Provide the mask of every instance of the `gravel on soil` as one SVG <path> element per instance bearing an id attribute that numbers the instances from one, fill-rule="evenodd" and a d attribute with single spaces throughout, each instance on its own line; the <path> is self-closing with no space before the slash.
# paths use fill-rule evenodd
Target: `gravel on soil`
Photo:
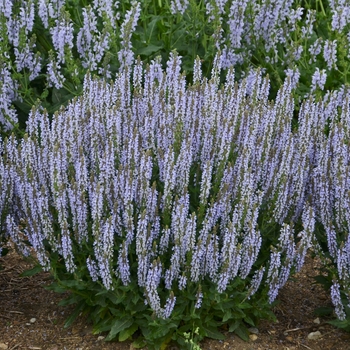
<path id="1" fill-rule="evenodd" d="M 66 319 L 73 307 L 62 307 L 57 305 L 63 296 L 42 288 L 50 283 L 50 275 L 43 272 L 31 277 L 20 277 L 21 273 L 31 267 L 29 262 L 12 250 L 8 255 L 0 259 L 0 309 L 0 350 L 20 350 L 24 349 L 39 350 L 132 350 L 131 340 L 122 343 L 114 342 L 103 342 L 105 334 L 93 335 L 91 326 L 82 315 L 70 328 L 63 328 Z M 225 349 L 230 350 L 295 350 L 299 349 L 324 350 L 350 350 L 350 334 L 333 327 L 326 322 L 330 319 L 315 316 L 314 311 L 319 307 L 330 306 L 331 302 L 329 297 L 320 286 L 313 284 L 313 278 L 317 273 L 318 262 L 308 256 L 302 271 L 287 283 L 278 296 L 280 303 L 274 310 L 278 323 L 262 322 L 255 329 L 251 329 L 250 342 L 245 342 L 233 334 L 225 333 L 226 339 L 222 341 L 206 339 L 200 344 L 203 350 Z M 170 346 L 169 350 L 177 350 L 177 346 Z"/>

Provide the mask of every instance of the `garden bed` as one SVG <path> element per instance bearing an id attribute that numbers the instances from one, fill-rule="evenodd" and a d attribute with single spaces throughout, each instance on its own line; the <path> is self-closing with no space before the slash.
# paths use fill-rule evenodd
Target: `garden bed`
<path id="1" fill-rule="evenodd" d="M 102 338 L 105 334 L 97 335 L 92 335 L 92 326 L 86 323 L 84 317 L 80 317 L 68 330 L 63 328 L 64 322 L 73 308 L 57 306 L 62 296 L 42 288 L 50 283 L 50 277 L 48 273 L 41 273 L 31 277 L 19 277 L 22 272 L 32 266 L 13 251 L 4 258 L 0 259 L 0 263 L 3 267 L 0 273 L 0 349 L 12 350 L 16 349 L 69 350 L 91 350 L 95 349 L 104 350 L 122 350 L 132 349 L 131 342 L 115 343 L 104 342 Z M 320 324 L 313 322 L 318 318 L 314 314 L 314 310 L 320 307 L 331 306 L 330 297 L 318 286 L 313 284 L 313 277 L 317 272 L 317 263 L 308 256 L 306 262 L 300 273 L 296 275 L 294 279 L 287 282 L 278 296 L 279 304 L 274 310 L 279 323 L 268 323 L 262 322 L 258 328 L 259 332 L 256 341 L 244 342 L 235 335 L 223 331 L 227 340 L 221 341 L 206 339 L 200 344 L 203 350 L 217 349 L 252 350 L 281 350 L 311 349 L 316 350 L 345 350 L 349 349 L 350 335 L 326 323 L 329 318 L 319 318 Z M 308 334 L 317 331 L 321 332 L 321 338 L 317 340 L 308 340 Z M 174 350 L 179 348 L 173 346 Z"/>

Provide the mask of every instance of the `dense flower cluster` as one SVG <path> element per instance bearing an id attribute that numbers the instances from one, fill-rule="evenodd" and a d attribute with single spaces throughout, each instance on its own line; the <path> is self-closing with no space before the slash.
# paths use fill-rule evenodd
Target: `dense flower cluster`
<path id="1" fill-rule="evenodd" d="M 126 14 L 124 21 L 120 20 L 119 1 L 93 1 L 90 5 L 82 7 L 81 17 L 78 24 L 72 19 L 70 14 L 65 8 L 67 0 L 20 0 L 15 3 L 3 0 L 0 4 L 0 31 L 1 35 L 0 46 L 1 59 L 0 64 L 0 122 L 6 131 L 11 129 L 18 120 L 16 111 L 13 107 L 13 103 L 23 97 L 17 92 L 26 88 L 41 74 L 45 74 L 46 78 L 40 88 L 53 88 L 58 89 L 65 88 L 72 92 L 72 86 L 66 83 L 67 79 L 72 80 L 79 85 L 79 80 L 87 70 L 97 73 L 107 78 L 111 77 L 110 55 L 117 45 L 121 64 L 130 64 L 133 59 L 130 40 L 139 17 L 140 9 L 140 2 L 133 2 L 130 9 Z M 35 99 L 29 100 L 31 105 L 35 104 Z M 28 99 L 27 93 L 23 96 Z M 75 1 L 76 7 L 79 1 Z"/>
<path id="2" fill-rule="evenodd" d="M 135 280 L 144 291 L 145 299 L 159 317 L 169 317 L 176 301 L 173 289 L 183 290 L 188 283 L 198 283 L 208 277 L 222 293 L 235 278 L 252 278 L 247 288 L 249 299 L 266 282 L 271 303 L 276 297 L 279 289 L 285 284 L 292 269 L 299 270 L 303 264 L 307 250 L 317 244 L 314 237 L 315 219 L 320 220 L 328 228 L 330 249 L 338 262 L 340 279 L 344 287 L 349 278 L 349 237 L 339 247 L 333 230 L 347 230 L 349 210 L 349 156 L 347 140 L 349 136 L 348 94 L 344 91 L 317 103 L 311 98 L 302 104 L 299 114 L 299 129 L 292 131 L 293 105 L 291 79 L 287 79 L 273 104 L 268 101 L 269 82 L 257 71 L 249 88 L 247 79 L 237 86 L 232 69 L 222 89 L 218 80 L 221 60 L 217 57 L 211 80 L 201 78 L 199 58 L 196 62 L 196 84 L 188 87 L 180 71 L 181 57 L 172 53 L 164 75 L 157 59 L 143 72 L 142 62 L 138 61 L 132 72 L 126 67 L 119 72 L 113 85 L 87 75 L 85 79 L 83 96 L 75 100 L 49 120 L 47 113 L 39 108 L 33 108 L 28 124 L 28 135 L 8 155 L 17 203 L 17 212 L 7 216 L 7 230 L 17 243 L 19 230 L 30 242 L 44 268 L 50 268 L 49 250 L 62 255 L 68 272 L 74 273 L 78 268 L 74 253 L 93 242 L 93 247 L 86 250 L 86 263 L 91 279 L 102 283 L 106 289 L 113 289 L 116 279 L 126 285 Z M 277 222 L 281 228 L 265 266 L 255 266 L 265 240 L 265 226 Z M 163 302 L 158 293 L 161 284 L 169 291 L 169 298 Z M 323 127 L 327 119 L 331 120 L 329 136 L 324 133 Z M 298 233 L 293 226 L 301 218 L 303 229 Z M 338 120 L 337 107 L 342 107 L 342 124 Z M 137 270 L 131 268 L 130 259 L 137 261 Z M 264 216 L 269 219 L 259 224 Z M 198 307 L 203 298 L 198 296 Z M 132 94 L 130 80 L 134 83 Z M 340 302 L 334 297 L 335 306 Z M 336 208 L 334 218 L 332 208 Z"/>
<path id="3" fill-rule="evenodd" d="M 316 11 L 303 2 L 295 0 L 286 1 L 282 0 L 275 1 L 265 0 L 260 1 L 252 0 L 239 0 L 225 1 L 207 1 L 208 15 L 213 18 L 219 14 L 219 20 L 223 25 L 227 23 L 222 32 L 221 44 L 220 46 L 223 50 L 223 67 L 229 67 L 238 63 L 248 62 L 263 43 L 266 55 L 265 59 L 272 64 L 277 64 L 285 69 L 293 69 L 294 65 L 300 65 L 299 61 L 304 50 L 308 49 L 314 58 L 323 51 L 324 60 L 329 71 L 337 65 L 337 41 L 315 36 L 317 32 Z M 347 28 L 350 21 L 350 7 L 343 1 L 330 1 L 332 17 L 332 29 L 346 40 L 344 48 L 349 58 L 350 43 Z M 183 13 L 184 10 L 179 8 L 178 12 Z M 281 62 L 282 49 L 283 53 Z"/>
<path id="4" fill-rule="evenodd" d="M 7 230 L 6 217 L 12 213 L 14 209 L 13 196 L 14 184 L 14 176 L 13 169 L 8 161 L 8 154 L 11 154 L 14 149 L 16 148 L 16 144 L 10 140 L 3 142 L 0 137 L 0 191 L 0 256 L 2 256 L 2 252 L 5 244 L 9 237 Z M 14 236 L 15 242 L 19 241 L 15 239 L 18 237 Z M 18 227 L 16 232 L 14 229 L 14 233 L 18 232 Z"/>

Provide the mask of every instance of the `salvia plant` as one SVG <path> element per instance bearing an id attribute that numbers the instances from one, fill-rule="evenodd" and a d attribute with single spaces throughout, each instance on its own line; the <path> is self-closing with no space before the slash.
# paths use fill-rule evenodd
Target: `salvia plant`
<path id="1" fill-rule="evenodd" d="M 16 1 L 1 1 L 0 6 L 0 30 L 2 39 L 0 43 L 0 121 L 3 133 L 14 128 L 21 135 L 31 107 L 39 100 L 50 114 L 82 92 L 84 75 L 89 71 L 107 79 L 114 78 L 120 66 L 131 63 L 133 54 L 140 55 L 142 60 L 149 63 L 160 54 L 165 63 L 174 48 L 183 56 L 183 65 L 189 79 L 193 78 L 193 62 L 198 55 L 202 60 L 203 73 L 208 79 L 216 52 L 220 50 L 224 77 L 230 67 L 235 66 L 236 79 L 246 78 L 253 81 L 255 72 L 258 67 L 271 78 L 270 96 L 274 98 L 286 77 L 290 77 L 292 86 L 296 88 L 297 109 L 302 100 L 311 93 L 321 96 L 324 90 L 340 88 L 348 83 L 349 69 L 349 35 L 350 7 L 345 1 L 335 0 L 286 1 L 256 0 L 158 0 L 126 1 L 104 0 L 20 0 Z"/>
<path id="2" fill-rule="evenodd" d="M 192 349 L 204 336 L 221 339 L 220 327 L 224 325 L 247 340 L 247 326 L 253 326 L 262 318 L 273 318 L 271 307 L 280 289 L 292 273 L 301 269 L 309 247 L 316 246 L 315 225 L 318 207 L 310 196 L 312 172 L 319 163 L 324 134 L 318 106 L 311 98 L 304 103 L 299 113 L 300 124 L 298 129 L 292 129 L 294 104 L 291 80 L 287 79 L 279 91 L 275 103 L 269 101 L 269 80 L 257 72 L 254 81 L 235 82 L 233 69 L 229 71 L 224 85 L 220 88 L 220 56 L 216 55 L 210 81 L 202 75 L 199 57 L 195 62 L 193 84 L 187 85 L 185 75 L 181 73 L 181 57 L 173 52 L 163 71 L 158 58 L 145 67 L 140 60 L 132 67 L 125 65 L 117 74 L 114 82 L 108 83 L 102 79 L 87 75 L 84 82 L 83 94 L 56 113 L 51 122 L 47 112 L 39 105 L 33 107 L 29 118 L 26 135 L 8 155 L 14 182 L 14 199 L 17 210 L 6 217 L 7 230 L 20 249 L 35 256 L 41 267 L 54 277 L 53 289 L 59 292 L 71 292 L 63 304 L 76 304 L 76 309 L 67 322 L 67 326 L 82 312 L 87 313 L 94 324 L 94 332 L 108 332 L 107 340 L 115 339 L 124 340 L 134 336 L 134 345 L 158 349 L 173 341 Z"/>
<path id="3" fill-rule="evenodd" d="M 5 223 L 7 215 L 11 214 L 13 209 L 13 205 L 12 201 L 13 197 L 13 189 L 14 191 L 12 168 L 8 159 L 8 155 L 11 154 L 13 147 L 16 147 L 16 144 L 7 140 L 3 141 L 0 137 L 0 257 L 5 255 L 8 251 L 6 244 L 9 237 L 7 232 Z"/>
<path id="4" fill-rule="evenodd" d="M 350 332 L 350 246 L 349 229 L 350 177 L 349 168 L 350 164 L 349 151 L 350 130 L 349 95 L 341 91 L 336 91 L 327 96 L 328 103 L 323 106 L 320 103 L 321 113 L 325 111 L 327 127 L 327 134 L 320 132 L 320 138 L 318 144 L 317 164 L 312 173 L 313 182 L 311 191 L 313 195 L 318 219 L 318 228 L 316 232 L 319 244 L 315 252 L 324 260 L 323 274 L 317 277 L 317 281 L 323 284 L 325 288 L 330 289 L 332 300 L 338 320 L 332 323 Z"/>

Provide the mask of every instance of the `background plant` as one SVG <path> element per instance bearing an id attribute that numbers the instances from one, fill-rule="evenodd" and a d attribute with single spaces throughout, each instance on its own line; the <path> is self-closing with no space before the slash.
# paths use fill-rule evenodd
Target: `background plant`
<path id="1" fill-rule="evenodd" d="M 7 215 L 10 215 L 13 211 L 13 202 L 12 204 L 13 196 L 13 176 L 10 165 L 8 161 L 8 154 L 11 154 L 13 147 L 17 147 L 10 141 L 7 140 L 3 141 L 0 137 L 0 192 L 0 247 L 0 256 L 5 256 L 8 251 L 6 244 L 9 238 L 9 236 L 7 232 L 5 223 Z"/>
<path id="2" fill-rule="evenodd" d="M 297 109 L 303 98 L 312 92 L 322 96 L 324 89 L 337 89 L 347 84 L 349 72 L 348 57 L 349 6 L 339 1 L 255 1 L 161 1 L 143 0 L 135 3 L 97 0 L 89 2 L 81 0 L 66 1 L 50 0 L 32 0 L 28 1 L 5 2 L 0 7 L 0 29 L 2 38 L 0 51 L 2 55 L 0 65 L 1 85 L 0 90 L 1 96 L 0 115 L 3 133 L 14 127 L 21 134 L 24 130 L 29 111 L 38 99 L 51 114 L 72 98 L 81 94 L 84 75 L 89 71 L 107 79 L 114 77 L 120 65 L 131 63 L 133 54 L 139 55 L 143 61 L 149 63 L 160 54 L 164 63 L 175 48 L 183 58 L 183 66 L 190 81 L 193 77 L 192 63 L 198 55 L 202 60 L 203 74 L 209 78 L 215 54 L 219 49 L 222 53 L 222 68 L 234 66 L 236 79 L 246 78 L 254 79 L 255 69 L 259 67 L 271 77 L 270 97 L 275 98 L 279 89 L 286 77 L 290 77 L 296 92 Z"/>
<path id="3" fill-rule="evenodd" d="M 317 167 L 313 170 L 313 195 L 318 214 L 318 228 L 316 232 L 319 244 L 317 252 L 324 262 L 322 273 L 317 277 L 317 281 L 323 284 L 326 289 L 330 290 L 335 313 L 338 319 L 334 324 L 349 331 L 350 301 L 350 269 L 349 211 L 350 196 L 349 189 L 349 121 L 349 96 L 342 91 L 336 91 L 328 96 L 328 105 L 318 106 L 321 108 L 320 115 L 325 115 L 328 122 L 327 134 L 321 132 L 320 136 Z"/>

